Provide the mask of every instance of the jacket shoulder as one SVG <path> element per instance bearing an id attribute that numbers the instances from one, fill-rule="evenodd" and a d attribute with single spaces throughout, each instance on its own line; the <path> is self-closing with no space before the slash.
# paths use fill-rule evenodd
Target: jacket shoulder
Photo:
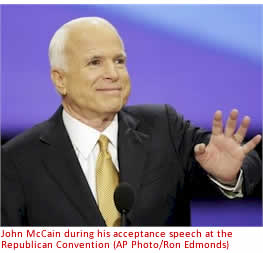
<path id="1" fill-rule="evenodd" d="M 20 134 L 13 138 L 4 145 L 3 144 L 2 150 L 5 152 L 10 152 L 8 151 L 23 153 L 23 151 L 29 150 L 32 151 L 34 147 L 40 143 L 40 138 L 48 133 L 52 132 L 52 131 L 55 127 L 56 126 L 61 123 L 62 119 L 61 115 L 62 113 L 62 106 L 60 106 L 57 110 L 49 119 L 38 124 Z"/>
<path id="2" fill-rule="evenodd" d="M 162 120 L 158 123 L 163 123 L 163 120 L 182 122 L 184 121 L 183 116 L 179 113 L 171 106 L 167 104 L 147 104 L 143 105 L 139 105 L 125 106 L 122 110 L 145 122 L 149 122 Z"/>
<path id="3" fill-rule="evenodd" d="M 158 117 L 166 115 L 168 110 L 173 110 L 176 114 L 176 111 L 170 106 L 166 104 L 147 104 L 143 105 L 138 105 L 126 106 L 122 109 L 126 112 L 138 117 Z"/>
<path id="4" fill-rule="evenodd" d="M 25 131 L 19 134 L 10 140 L 2 146 L 2 150 L 5 152 L 18 152 L 24 150 L 28 147 L 33 147 L 31 146 L 39 142 L 39 139 L 42 133 L 46 127 L 48 123 L 48 121 L 43 121 L 45 122 L 40 123 Z"/>

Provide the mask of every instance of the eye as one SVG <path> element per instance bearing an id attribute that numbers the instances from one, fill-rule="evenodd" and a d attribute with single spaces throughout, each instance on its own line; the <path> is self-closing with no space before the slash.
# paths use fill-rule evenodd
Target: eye
<path id="1" fill-rule="evenodd" d="M 95 60 L 92 60 L 87 64 L 91 66 L 96 66 L 101 64 L 101 60 L 97 59 L 93 59 Z"/>
<path id="2" fill-rule="evenodd" d="M 119 58 L 115 60 L 115 63 L 118 64 L 122 65 L 125 64 L 125 59 L 123 58 Z"/>

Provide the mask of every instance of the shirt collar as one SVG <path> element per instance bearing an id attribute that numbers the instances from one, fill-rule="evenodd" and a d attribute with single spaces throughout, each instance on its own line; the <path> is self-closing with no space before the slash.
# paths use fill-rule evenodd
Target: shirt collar
<path id="1" fill-rule="evenodd" d="M 117 146 L 118 124 L 118 114 L 115 115 L 113 120 L 109 126 L 102 132 L 99 131 L 87 125 L 76 119 L 64 110 L 63 109 L 62 115 L 63 121 L 66 129 L 73 145 L 86 159 L 94 148 L 99 138 L 102 134 L 108 137 L 113 147 L 117 150 Z"/>

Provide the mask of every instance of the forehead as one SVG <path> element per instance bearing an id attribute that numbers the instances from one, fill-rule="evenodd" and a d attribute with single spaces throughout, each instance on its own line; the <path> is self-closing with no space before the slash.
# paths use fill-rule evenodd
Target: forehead
<path id="1" fill-rule="evenodd" d="M 107 52 L 118 53 L 124 53 L 124 49 L 120 37 L 114 29 L 107 25 L 91 25 L 85 23 L 75 27 L 69 30 L 66 46 L 67 51 L 72 53 L 76 53 L 80 52 L 84 54 L 89 54 L 100 53 L 102 54 Z"/>

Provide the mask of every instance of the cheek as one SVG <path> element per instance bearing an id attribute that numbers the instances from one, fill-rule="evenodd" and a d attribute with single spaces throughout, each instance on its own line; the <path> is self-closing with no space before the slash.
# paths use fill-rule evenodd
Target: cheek
<path id="1" fill-rule="evenodd" d="M 125 92 L 126 90 L 125 95 L 127 98 L 129 96 L 131 91 L 131 86 L 129 81 L 126 86 Z"/>
<path id="2" fill-rule="evenodd" d="M 125 83 L 124 88 L 124 96 L 128 97 L 130 93 L 131 89 L 131 87 L 129 75 L 128 74 L 124 82 Z"/>
<path id="3" fill-rule="evenodd" d="M 130 80 L 128 79 L 125 84 L 123 88 L 122 101 L 122 106 L 126 104 L 128 100 L 130 94 L 131 88 L 130 84 Z"/>

